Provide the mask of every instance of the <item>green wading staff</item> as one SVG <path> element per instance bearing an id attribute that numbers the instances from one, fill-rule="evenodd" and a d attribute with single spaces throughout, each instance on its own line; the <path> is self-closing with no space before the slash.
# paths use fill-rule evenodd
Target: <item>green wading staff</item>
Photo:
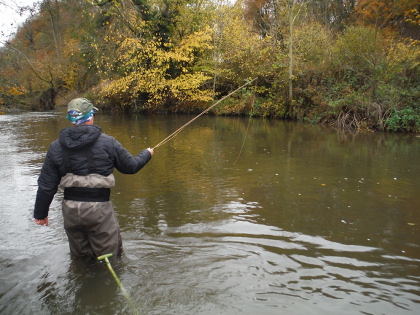
<path id="1" fill-rule="evenodd" d="M 114 255 L 111 253 L 109 254 L 102 255 L 97 258 L 100 261 L 105 261 L 106 264 L 108 268 L 115 280 L 117 284 L 120 288 L 123 295 L 126 299 L 127 301 L 133 309 L 134 314 L 139 314 L 139 313 L 130 297 L 128 293 L 117 276 L 110 263 L 108 258 Z"/>

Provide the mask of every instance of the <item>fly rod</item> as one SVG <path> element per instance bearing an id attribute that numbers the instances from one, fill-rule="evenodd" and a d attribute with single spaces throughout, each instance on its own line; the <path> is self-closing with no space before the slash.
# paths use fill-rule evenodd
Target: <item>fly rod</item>
<path id="1" fill-rule="evenodd" d="M 203 111 L 195 117 L 179 128 L 159 143 L 152 148 L 154 149 L 170 141 L 187 126 L 214 107 L 224 100 L 232 95 L 244 87 L 250 84 L 258 78 L 255 78 L 250 81 L 244 84 L 235 90 L 223 97 L 218 101 Z"/>

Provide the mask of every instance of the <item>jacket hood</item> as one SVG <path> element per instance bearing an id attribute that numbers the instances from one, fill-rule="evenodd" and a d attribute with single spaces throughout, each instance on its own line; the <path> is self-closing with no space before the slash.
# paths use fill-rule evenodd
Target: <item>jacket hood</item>
<path id="1" fill-rule="evenodd" d="M 61 145 L 69 149 L 78 150 L 90 145 L 94 144 L 101 134 L 101 128 L 95 125 L 76 125 L 78 126 L 68 127 L 62 130 L 59 135 L 59 141 Z"/>

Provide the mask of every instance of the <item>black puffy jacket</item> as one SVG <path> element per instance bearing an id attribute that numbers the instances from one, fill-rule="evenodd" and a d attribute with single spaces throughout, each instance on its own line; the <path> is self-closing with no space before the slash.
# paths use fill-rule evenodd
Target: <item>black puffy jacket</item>
<path id="1" fill-rule="evenodd" d="M 93 171 L 89 167 L 88 159 L 86 153 L 90 149 L 92 153 L 92 159 L 95 166 L 95 172 L 101 175 L 106 176 L 110 175 L 115 167 L 120 173 L 133 174 L 137 172 L 151 159 L 151 153 L 147 150 L 143 150 L 136 156 L 131 155 L 116 139 L 101 132 L 101 128 L 95 125 L 79 125 L 66 128 L 61 131 L 58 139 L 51 144 L 48 150 L 38 181 L 38 188 L 35 205 L 34 214 L 34 219 L 42 219 L 48 216 L 49 207 L 58 188 L 61 179 L 68 171 L 65 166 L 64 154 L 70 154 L 71 173 L 78 175 L 87 175 Z"/>

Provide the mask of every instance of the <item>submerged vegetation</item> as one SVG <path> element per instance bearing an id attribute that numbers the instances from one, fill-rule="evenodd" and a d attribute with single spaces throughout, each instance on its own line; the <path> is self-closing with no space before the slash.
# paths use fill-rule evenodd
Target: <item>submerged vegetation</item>
<path id="1" fill-rule="evenodd" d="M 39 10 L 21 26 L 15 37 L 0 47 L 0 106 L 6 108 L 18 105 L 33 109 L 47 110 L 64 103 L 73 97 L 83 95 L 111 110 L 165 112 L 198 112 L 248 81 L 259 78 L 232 97 L 228 98 L 212 111 L 219 115 L 247 115 L 288 119 L 318 123 L 328 123 L 340 128 L 420 132 L 419 76 L 420 48 L 420 8 L 417 0 L 239 0 L 235 2 L 223 0 L 43 0 L 39 5 Z"/>

